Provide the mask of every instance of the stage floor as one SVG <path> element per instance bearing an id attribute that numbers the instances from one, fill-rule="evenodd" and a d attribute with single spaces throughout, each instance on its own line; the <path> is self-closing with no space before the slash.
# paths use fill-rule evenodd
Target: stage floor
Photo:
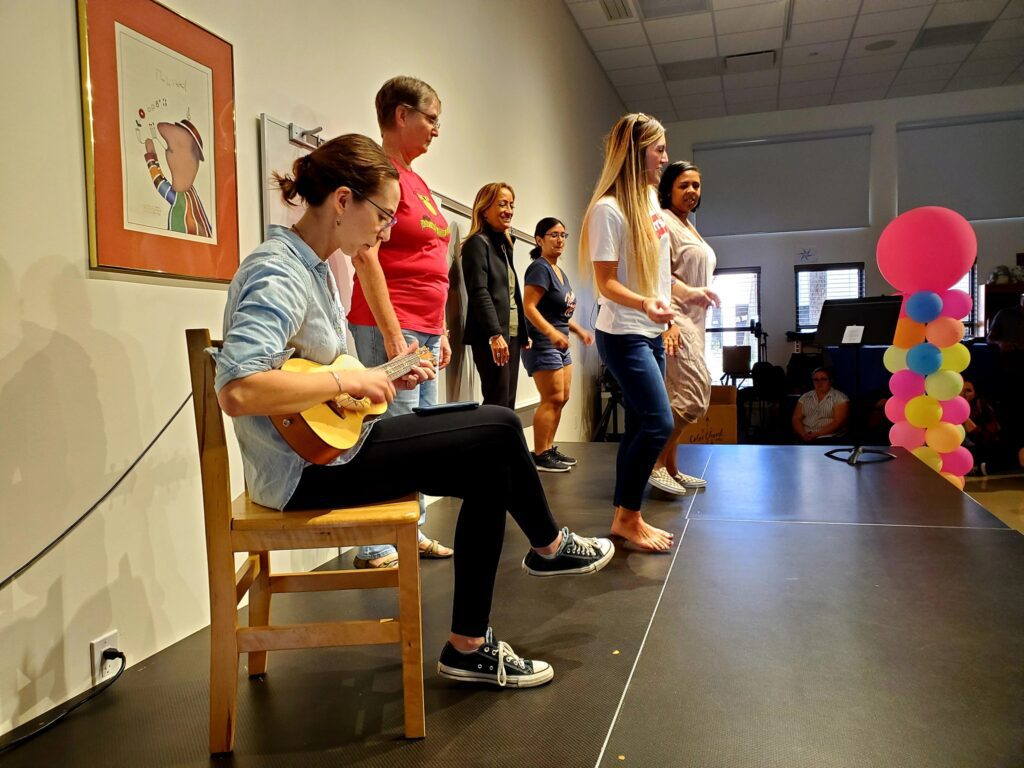
<path id="1" fill-rule="evenodd" d="M 436 676 L 436 655 L 448 634 L 452 561 L 423 561 L 427 739 L 415 743 L 402 740 L 398 648 L 376 647 L 271 654 L 270 672 L 262 682 L 240 677 L 236 753 L 213 764 L 229 766 L 436 766 L 721 768 L 966 768 L 1024 766 L 1024 538 L 907 454 L 885 464 L 854 467 L 825 458 L 819 447 L 742 445 L 681 448 L 681 469 L 708 478 L 708 489 L 679 498 L 654 493 L 644 508 L 651 521 L 676 533 L 676 551 L 662 557 L 619 550 L 607 569 L 594 576 L 536 580 L 519 569 L 527 541 L 509 520 L 492 619 L 496 632 L 521 654 L 550 660 L 557 677 L 546 687 L 520 691 L 456 684 Z M 128 670 L 116 686 L 47 733 L 0 759 L 0 766 L 206 766 L 208 633 L 203 630 Z M 570 474 L 542 476 L 557 519 L 583 534 L 604 535 L 610 519 L 615 444 L 563 444 L 581 462 Z M 286 620 L 297 606 L 322 616 L 353 616 L 385 606 L 383 592 L 276 597 L 275 616 Z M 444 499 L 431 506 L 426 531 L 450 543 L 457 505 Z"/>

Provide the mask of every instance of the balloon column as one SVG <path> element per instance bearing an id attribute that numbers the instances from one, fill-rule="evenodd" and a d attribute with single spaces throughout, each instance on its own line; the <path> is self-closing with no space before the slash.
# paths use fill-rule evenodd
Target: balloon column
<path id="1" fill-rule="evenodd" d="M 884 364 L 892 374 L 890 381 L 891 396 L 884 409 L 891 422 L 890 443 L 906 449 L 962 490 L 965 476 L 974 463 L 970 453 L 962 444 L 966 432 L 962 425 L 969 413 L 969 404 L 959 395 L 963 384 L 961 373 L 970 363 L 970 352 L 961 342 L 965 329 L 960 319 L 970 312 L 972 300 L 966 292 L 950 289 L 970 268 L 976 257 L 977 241 L 970 224 L 955 211 L 939 207 L 920 207 L 900 215 L 885 228 L 877 245 L 877 261 L 882 276 L 904 296 L 892 346 L 885 351 Z"/>

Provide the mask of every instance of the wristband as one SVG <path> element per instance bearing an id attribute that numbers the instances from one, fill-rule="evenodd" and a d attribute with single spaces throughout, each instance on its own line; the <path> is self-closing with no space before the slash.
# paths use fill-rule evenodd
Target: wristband
<path id="1" fill-rule="evenodd" d="M 337 397 L 340 397 L 345 394 L 340 378 L 337 372 L 333 370 L 329 370 L 329 372 L 333 377 L 338 387 L 338 393 Z"/>

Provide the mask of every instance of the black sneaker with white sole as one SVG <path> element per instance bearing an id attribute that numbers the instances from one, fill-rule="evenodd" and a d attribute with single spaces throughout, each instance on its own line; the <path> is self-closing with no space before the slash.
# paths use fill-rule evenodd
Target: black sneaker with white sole
<path id="1" fill-rule="evenodd" d="M 522 567 L 528 574 L 536 576 L 553 576 L 573 574 L 586 574 L 601 570 L 612 558 L 615 550 L 612 542 L 606 538 L 591 538 L 583 537 L 571 532 L 565 526 L 562 530 L 562 541 L 558 550 L 551 557 L 546 557 L 531 549 L 523 560 Z"/>
<path id="2" fill-rule="evenodd" d="M 543 472 L 569 472 L 570 466 L 554 458 L 552 448 L 540 454 L 532 454 L 537 470 Z"/>
<path id="3" fill-rule="evenodd" d="M 442 676 L 461 681 L 489 683 L 503 687 L 515 687 L 522 688 L 539 686 L 549 682 L 554 676 L 553 668 L 545 661 L 525 659 L 517 655 L 507 643 L 493 639 L 493 630 L 488 627 L 484 644 L 471 653 L 463 654 L 448 643 L 444 645 L 438 664 L 438 673 Z"/>
<path id="4" fill-rule="evenodd" d="M 556 460 L 571 467 L 576 465 L 579 461 L 575 458 L 565 454 L 560 451 L 557 445 L 554 445 L 549 451 Z"/>

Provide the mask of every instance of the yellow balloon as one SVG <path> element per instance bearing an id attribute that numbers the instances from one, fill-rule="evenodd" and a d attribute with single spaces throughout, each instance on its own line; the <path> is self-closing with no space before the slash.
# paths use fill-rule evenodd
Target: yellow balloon
<path id="1" fill-rule="evenodd" d="M 965 427 L 961 424 L 953 424 L 954 428 L 958 431 L 958 445 L 963 443 L 966 437 L 966 431 Z"/>
<path id="2" fill-rule="evenodd" d="M 907 349 L 893 345 L 886 350 L 883 356 L 883 363 L 885 367 L 889 372 L 894 373 L 907 368 L 906 361 Z"/>
<path id="3" fill-rule="evenodd" d="M 963 437 L 962 432 L 962 428 L 958 430 L 956 425 L 945 422 L 940 422 L 939 424 L 926 430 L 925 439 L 926 445 L 939 453 L 948 453 L 952 451 L 961 444 Z"/>
<path id="4" fill-rule="evenodd" d="M 941 476 L 962 491 L 966 485 L 963 477 L 947 472 L 940 472 Z"/>
<path id="5" fill-rule="evenodd" d="M 959 395 L 963 387 L 963 380 L 960 374 L 953 371 L 939 370 L 927 376 L 925 380 L 925 390 L 928 395 L 938 400 L 949 400 Z"/>
<path id="6" fill-rule="evenodd" d="M 970 352 L 966 346 L 960 343 L 941 349 L 941 369 L 957 372 L 961 372 L 967 368 L 970 363 Z"/>
<path id="7" fill-rule="evenodd" d="M 938 472 L 941 470 L 942 462 L 941 458 L 937 452 L 932 448 L 928 446 L 920 446 L 912 450 L 912 454 L 934 471 Z"/>
<path id="8" fill-rule="evenodd" d="M 912 398 L 905 407 L 905 418 L 915 427 L 927 429 L 933 427 L 941 421 L 942 411 L 941 405 L 936 398 L 928 395 L 923 395 Z"/>

